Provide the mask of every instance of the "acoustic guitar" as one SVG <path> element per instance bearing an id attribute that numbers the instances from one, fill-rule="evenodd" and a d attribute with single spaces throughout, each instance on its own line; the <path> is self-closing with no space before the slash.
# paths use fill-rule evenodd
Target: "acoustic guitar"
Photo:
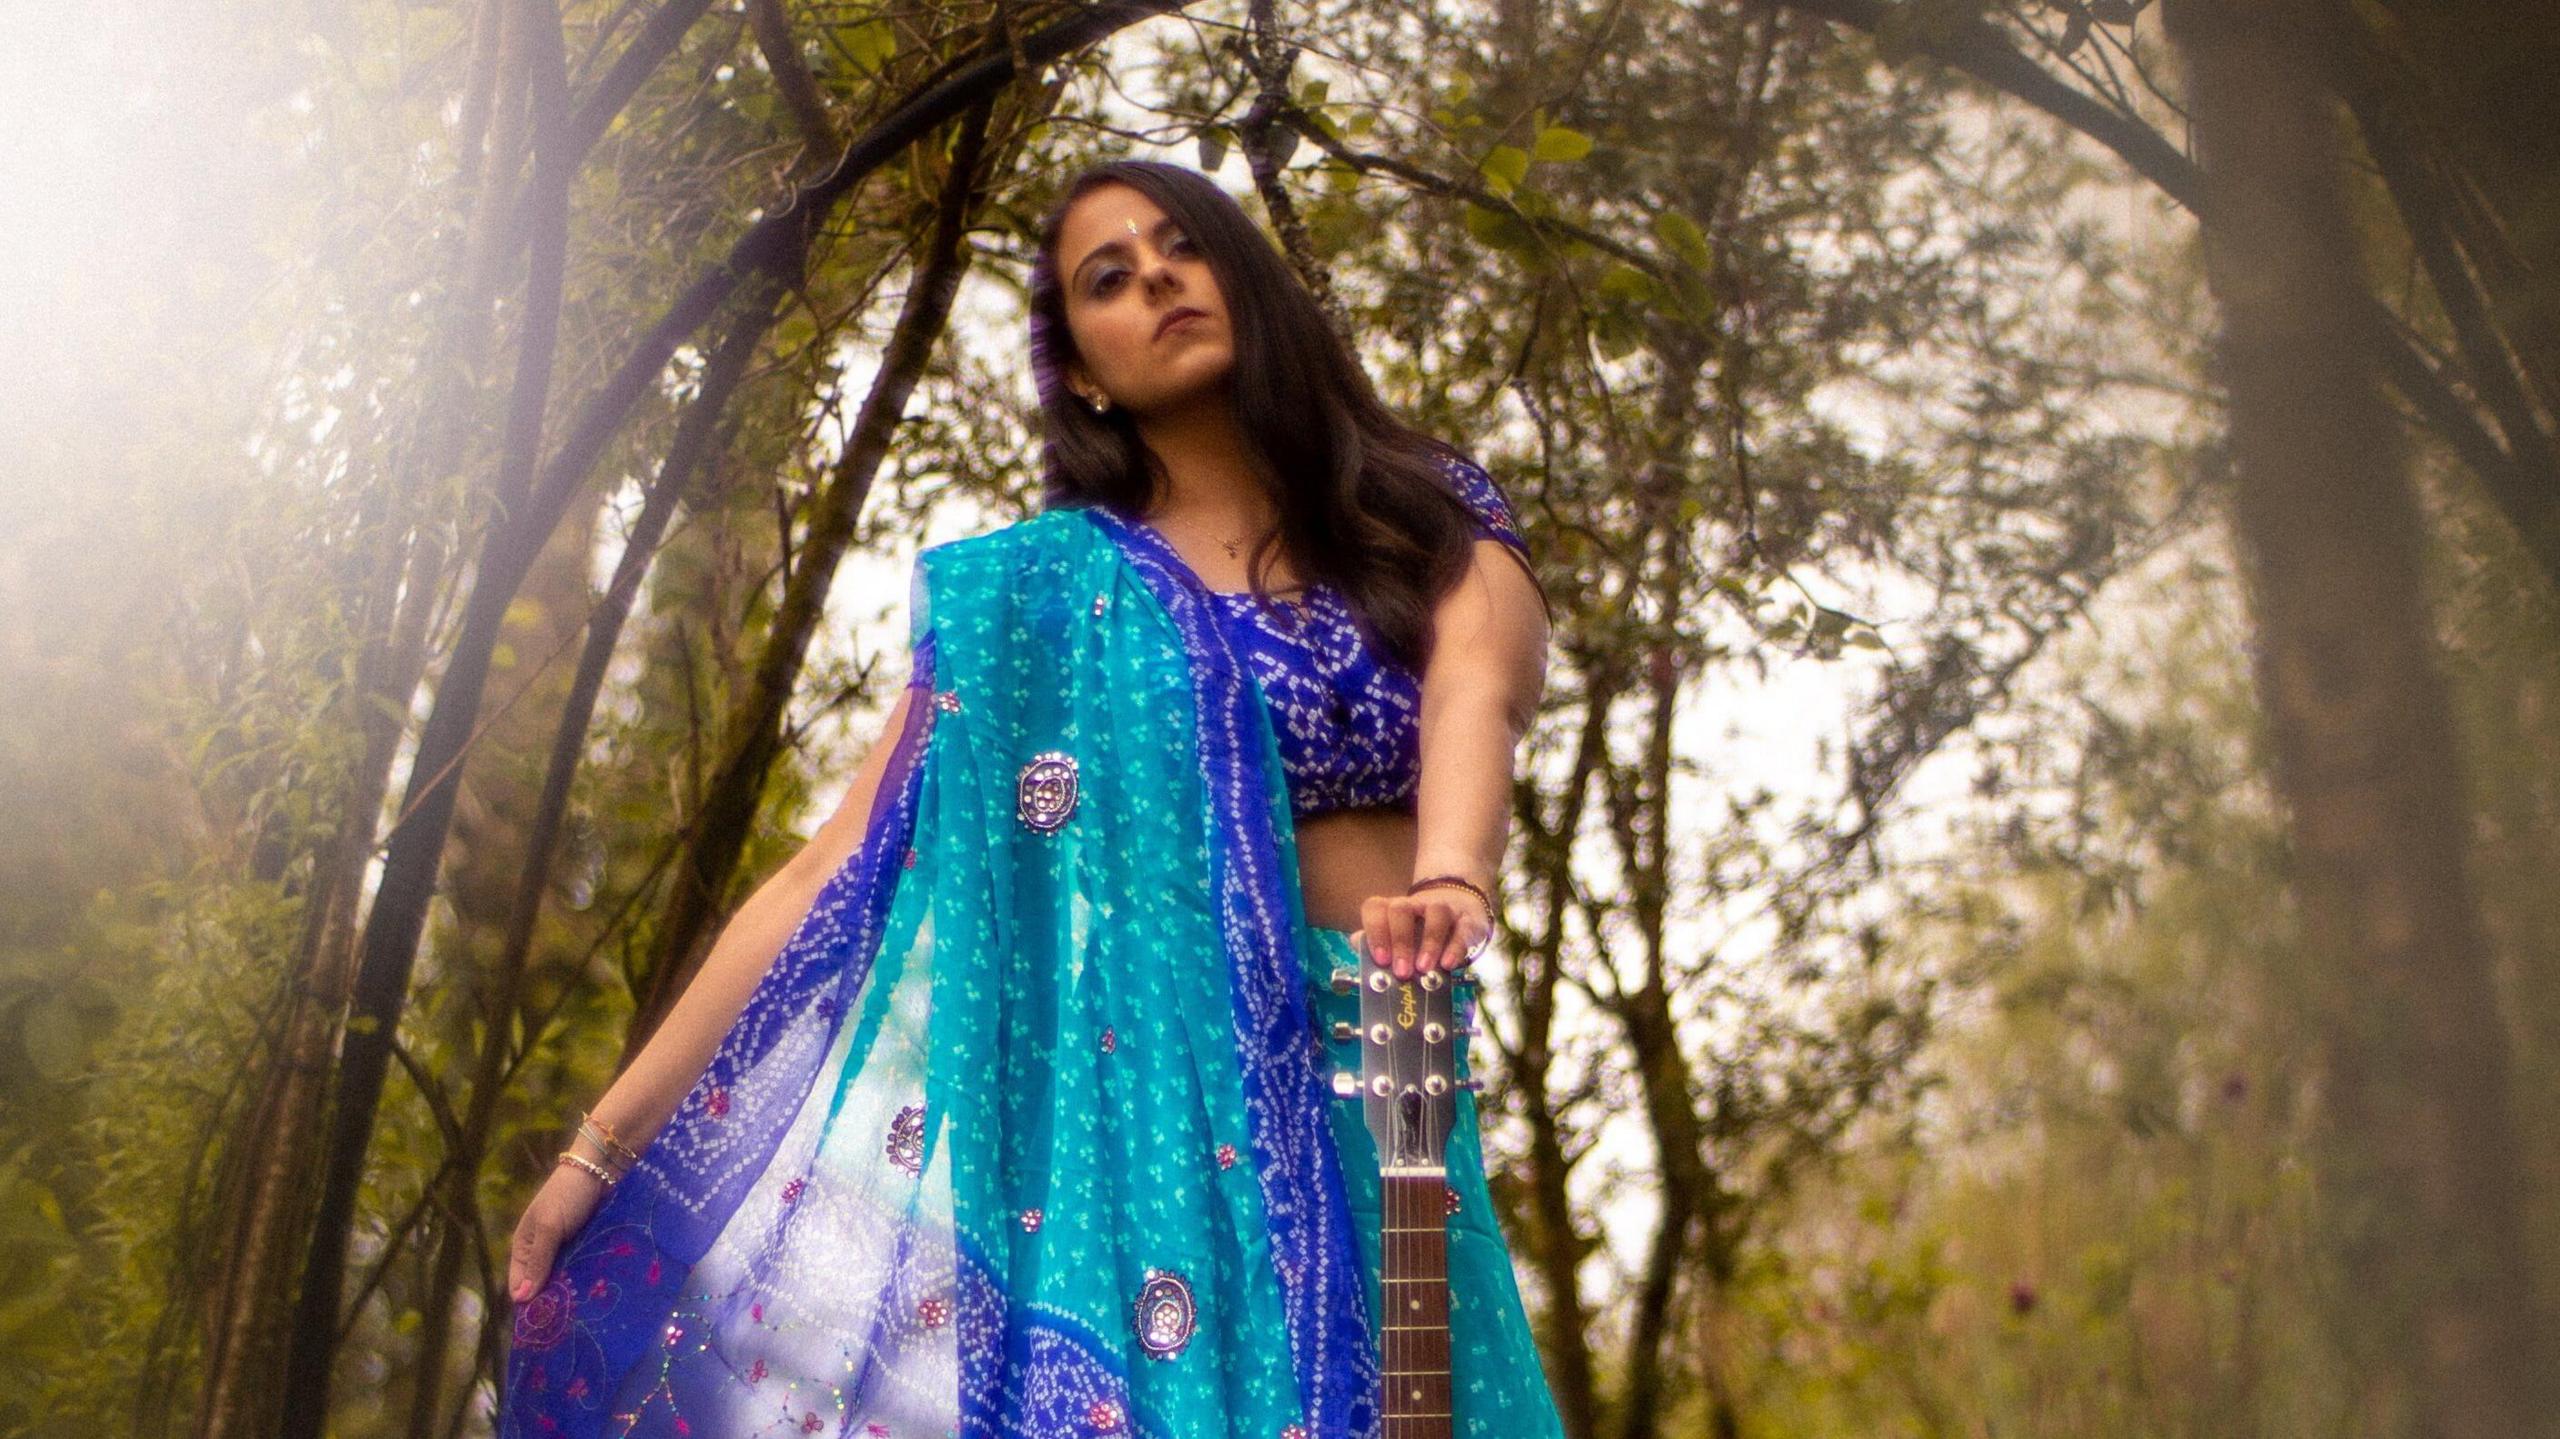
<path id="1" fill-rule="evenodd" d="M 1447 1254 L 1450 1196 L 1444 1159 L 1460 1089 L 1477 1089 L 1479 1081 L 1456 1076 L 1456 990 L 1471 980 L 1465 971 L 1431 971 L 1401 981 L 1364 946 L 1360 967 L 1334 970 L 1334 992 L 1360 994 L 1358 1027 L 1337 1021 L 1335 1039 L 1360 1041 L 1360 1070 L 1334 1074 L 1336 1096 L 1361 1102 L 1379 1156 L 1381 1185 L 1381 1407 L 1384 1439 L 1448 1439 L 1452 1431 Z"/>

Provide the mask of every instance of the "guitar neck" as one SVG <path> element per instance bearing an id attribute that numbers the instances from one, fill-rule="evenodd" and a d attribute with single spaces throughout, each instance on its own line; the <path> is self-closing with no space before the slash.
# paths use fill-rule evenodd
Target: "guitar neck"
<path id="1" fill-rule="evenodd" d="M 1446 1240 L 1447 1191 L 1441 1174 L 1398 1174 L 1391 1171 L 1382 1176 L 1382 1389 L 1383 1439 L 1450 1439 L 1452 1422 Z"/>
<path id="2" fill-rule="evenodd" d="M 1450 1439 L 1453 1421 L 1447 1269 L 1448 1189 L 1444 1154 L 1460 1091 L 1473 1085 L 1457 1078 L 1454 991 L 1460 980 L 1434 970 L 1403 981 L 1365 951 L 1358 969 L 1338 969 L 1332 978 L 1336 993 L 1360 992 L 1360 1021 L 1338 1023 L 1335 1038 L 1361 1040 L 1361 1069 L 1334 1077 L 1337 1096 L 1361 1101 L 1379 1159 L 1382 1197 L 1380 1351 L 1382 1439 Z"/>

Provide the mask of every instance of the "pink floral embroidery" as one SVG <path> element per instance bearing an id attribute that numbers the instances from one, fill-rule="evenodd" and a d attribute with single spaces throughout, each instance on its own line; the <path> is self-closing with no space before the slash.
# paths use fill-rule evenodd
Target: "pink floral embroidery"
<path id="1" fill-rule="evenodd" d="M 865 1434 L 872 1439 L 886 1439 L 891 1434 L 887 1425 L 879 1421 L 869 1421 L 865 1427 Z"/>
<path id="2" fill-rule="evenodd" d="M 1123 1415 L 1119 1405 L 1110 1399 L 1097 1399 L 1089 1406 L 1086 1416 L 1087 1422 L 1096 1432 L 1106 1434 L 1118 1432 L 1123 1425 Z"/>
<path id="3" fill-rule="evenodd" d="M 939 1329 L 949 1319 L 949 1304 L 940 1298 L 927 1298 L 920 1301 L 917 1308 L 918 1321 L 928 1330 Z"/>
<path id="4" fill-rule="evenodd" d="M 784 1203 L 795 1203 L 805 1189 L 805 1177 L 795 1177 L 782 1188 L 781 1198 Z"/>
<path id="5" fill-rule="evenodd" d="M 805 1433 L 815 1433 L 823 1426 L 821 1421 L 814 1411 L 810 1411 L 805 1414 L 799 1428 Z"/>
<path id="6" fill-rule="evenodd" d="M 589 1384 L 587 1378 L 582 1375 L 573 1379 L 563 1392 L 572 1399 L 583 1399 L 589 1391 Z"/>
<path id="7" fill-rule="evenodd" d="M 748 1378 L 751 1383 L 760 1382 L 769 1372 L 767 1364 L 763 1358 L 759 1357 L 752 1365 L 748 1374 Z"/>
<path id="8" fill-rule="evenodd" d="M 575 1296 L 565 1276 L 555 1273 L 553 1279 L 514 1312 L 514 1345 L 529 1350 L 545 1349 L 557 1344 L 569 1331 L 574 1318 Z"/>
<path id="9" fill-rule="evenodd" d="M 1101 1051 L 1107 1055 L 1116 1051 L 1116 1034 L 1113 1028 L 1106 1027 L 1101 1037 L 1100 1044 Z"/>
<path id="10" fill-rule="evenodd" d="M 1459 1193 L 1452 1187 L 1444 1186 L 1445 1204 L 1445 1212 L 1449 1215 L 1455 1215 L 1460 1212 L 1462 1202 Z"/>
<path id="11" fill-rule="evenodd" d="M 673 1421 L 674 1432 L 680 1436 L 688 1436 L 691 1432 L 690 1422 L 681 1416 L 676 1416 Z"/>
<path id="12" fill-rule="evenodd" d="M 1220 1168 L 1224 1170 L 1232 1169 L 1237 1160 L 1237 1151 L 1232 1143 L 1221 1143 L 1216 1149 L 1216 1158 Z"/>
<path id="13" fill-rule="evenodd" d="M 1283 1428 L 1280 1432 L 1279 1439 L 1307 1439 L 1307 1432 L 1303 1425 L 1291 1424 Z"/>
<path id="14" fill-rule="evenodd" d="M 645 1272 L 645 1283 L 654 1286 L 660 1282 L 662 1273 L 662 1262 L 660 1258 L 653 1256 Z"/>
<path id="15" fill-rule="evenodd" d="M 902 868 L 911 870 L 915 867 L 918 856 L 917 850 L 911 847 L 904 852 L 902 863 Z"/>
<path id="16" fill-rule="evenodd" d="M 709 1095 L 707 1105 L 709 1113 L 715 1117 L 724 1116 L 730 1111 L 730 1097 L 727 1086 L 716 1086 Z"/>
<path id="17" fill-rule="evenodd" d="M 1043 1222 L 1043 1211 L 1039 1208 L 1035 1207 L 1021 1211 L 1020 1224 L 1025 1233 L 1037 1233 Z"/>

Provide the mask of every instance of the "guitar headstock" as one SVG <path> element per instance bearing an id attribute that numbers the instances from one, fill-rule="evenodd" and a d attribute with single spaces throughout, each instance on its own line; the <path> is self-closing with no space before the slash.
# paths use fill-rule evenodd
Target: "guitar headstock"
<path id="1" fill-rule="evenodd" d="M 1459 985 L 1473 982 L 1467 970 L 1426 972 L 1401 980 L 1362 943 L 1358 969 L 1337 969 L 1332 978 L 1336 993 L 1358 991 L 1360 1070 L 1337 1072 L 1334 1082 L 1338 1098 L 1360 1100 L 1385 1175 L 1443 1174 L 1446 1142 L 1454 1124 L 1456 1092 L 1478 1088 L 1478 1081 L 1458 1078 L 1456 1062 L 1458 1023 L 1455 996 Z"/>

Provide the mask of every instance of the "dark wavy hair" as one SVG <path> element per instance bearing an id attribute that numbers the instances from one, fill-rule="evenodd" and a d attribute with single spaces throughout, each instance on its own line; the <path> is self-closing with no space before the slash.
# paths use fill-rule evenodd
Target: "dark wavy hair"
<path id="1" fill-rule="evenodd" d="M 1474 463 L 1461 449 L 1408 426 L 1388 409 L 1299 276 L 1237 202 L 1205 175 L 1179 165 L 1125 158 L 1096 164 L 1074 175 L 1041 224 L 1030 280 L 1030 344 L 1042 419 L 1044 505 L 1051 508 L 1103 505 L 1134 515 L 1160 499 L 1167 476 L 1123 409 L 1096 414 L 1067 389 L 1064 366 L 1075 355 L 1058 268 L 1058 235 L 1071 205 L 1097 187 L 1118 182 L 1142 192 L 1178 223 L 1210 265 L 1228 313 L 1235 359 L 1226 385 L 1239 426 L 1253 450 L 1248 460 L 1280 515 L 1279 533 L 1308 583 L 1323 581 L 1341 592 L 1383 652 L 1418 672 L 1429 659 L 1432 607 L 1464 574 L 1472 558 L 1472 514 L 1450 485 L 1444 462 Z M 1249 585 L 1265 604 L 1270 539 L 1248 560 Z"/>

